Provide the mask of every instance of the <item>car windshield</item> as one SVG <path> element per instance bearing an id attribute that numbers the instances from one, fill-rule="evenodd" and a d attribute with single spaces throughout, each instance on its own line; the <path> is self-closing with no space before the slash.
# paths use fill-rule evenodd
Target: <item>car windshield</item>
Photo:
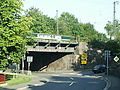
<path id="1" fill-rule="evenodd" d="M 105 67 L 105 65 L 97 65 L 93 68 L 96 68 Z"/>
<path id="2" fill-rule="evenodd" d="M 107 67 L 105 65 L 101 65 L 103 67 Z"/>
<path id="3" fill-rule="evenodd" d="M 93 68 L 99 68 L 100 66 L 101 65 L 97 65 Z"/>

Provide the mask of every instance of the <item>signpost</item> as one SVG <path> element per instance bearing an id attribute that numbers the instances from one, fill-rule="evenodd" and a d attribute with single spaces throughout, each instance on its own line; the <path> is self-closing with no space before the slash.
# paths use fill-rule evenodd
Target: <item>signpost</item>
<path id="1" fill-rule="evenodd" d="M 120 60 L 119 59 L 116 55 L 116 57 L 114 57 L 114 61 L 116 62 Z"/>
<path id="2" fill-rule="evenodd" d="M 88 64 L 87 63 L 87 53 L 82 53 L 81 56 L 81 63 L 84 69 L 84 65 Z"/>
<path id="3" fill-rule="evenodd" d="M 87 64 L 87 61 L 85 60 L 80 62 L 82 63 L 80 64 Z"/>
<path id="4" fill-rule="evenodd" d="M 30 75 L 31 74 L 30 67 L 30 63 L 33 62 L 33 56 L 27 56 L 28 68 L 28 74 Z"/>
<path id="5" fill-rule="evenodd" d="M 81 55 L 81 59 L 86 59 L 87 61 L 87 53 L 82 53 Z"/>
<path id="6" fill-rule="evenodd" d="M 24 74 L 24 62 L 25 58 L 25 54 L 24 52 L 22 59 L 22 74 Z"/>
<path id="7" fill-rule="evenodd" d="M 110 55 L 110 51 L 109 50 L 105 50 L 105 59 L 107 63 L 107 76 L 108 74 L 109 62 L 108 62 Z"/>

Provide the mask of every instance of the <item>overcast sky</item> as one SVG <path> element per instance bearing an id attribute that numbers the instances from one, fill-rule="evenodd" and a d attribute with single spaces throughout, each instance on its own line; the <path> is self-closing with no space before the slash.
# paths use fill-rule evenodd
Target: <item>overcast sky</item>
<path id="1" fill-rule="evenodd" d="M 43 12 L 43 14 L 47 15 L 53 18 L 56 16 L 56 10 L 58 10 L 59 17 L 62 12 L 68 12 L 74 15 L 75 15 L 76 18 L 78 18 L 79 22 L 87 23 L 89 22 L 94 25 L 96 30 L 102 33 L 106 33 L 105 32 L 104 28 L 107 22 L 109 21 L 113 21 L 113 2 L 116 0 L 24 0 L 24 8 L 25 10 L 28 9 L 33 6 L 36 8 L 40 8 L 38 9 Z M 116 4 L 116 19 L 119 19 L 120 21 L 120 0 L 118 0 L 119 2 L 119 4 Z"/>

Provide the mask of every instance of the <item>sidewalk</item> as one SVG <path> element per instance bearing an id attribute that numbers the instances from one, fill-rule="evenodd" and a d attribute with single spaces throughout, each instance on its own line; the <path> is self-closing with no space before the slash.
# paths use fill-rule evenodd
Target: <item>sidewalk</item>
<path id="1" fill-rule="evenodd" d="M 109 89 L 107 90 L 120 90 L 120 78 L 112 76 L 107 76 L 108 80 L 112 81 L 111 82 L 111 85 Z"/>

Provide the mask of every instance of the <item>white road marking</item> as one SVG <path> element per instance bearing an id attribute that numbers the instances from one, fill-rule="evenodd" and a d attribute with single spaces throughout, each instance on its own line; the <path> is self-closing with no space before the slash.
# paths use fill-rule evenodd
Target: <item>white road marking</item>
<path id="1" fill-rule="evenodd" d="M 99 82 L 89 82 L 87 83 L 95 84 L 99 84 Z"/>
<path id="2" fill-rule="evenodd" d="M 81 74 L 76 74 L 81 76 L 83 75 Z"/>
<path id="3" fill-rule="evenodd" d="M 43 83 L 34 84 L 34 86 L 40 86 L 46 84 L 42 82 Z"/>
<path id="4" fill-rule="evenodd" d="M 52 76 L 61 76 L 57 74 L 56 74 L 52 74 Z"/>
<path id="5" fill-rule="evenodd" d="M 74 75 L 78 74 L 76 73 L 61 73 L 63 74 Z"/>
<path id="6" fill-rule="evenodd" d="M 68 85 L 71 86 L 75 83 L 73 82 L 71 82 L 71 84 Z"/>
<path id="7" fill-rule="evenodd" d="M 75 79 L 71 77 L 70 79 L 73 80 Z"/>
<path id="8" fill-rule="evenodd" d="M 26 87 L 19 88 L 16 90 L 24 90 L 28 88 L 30 86 L 26 86 Z"/>
<path id="9" fill-rule="evenodd" d="M 80 77 L 91 78 L 101 78 L 103 76 L 93 76 L 85 75 Z"/>
<path id="10" fill-rule="evenodd" d="M 104 81 L 107 83 L 104 89 L 102 90 L 108 90 L 111 85 L 111 81 L 106 78 L 104 78 Z"/>
<path id="11" fill-rule="evenodd" d="M 60 83 L 71 83 L 71 81 L 50 81 L 48 82 Z"/>

